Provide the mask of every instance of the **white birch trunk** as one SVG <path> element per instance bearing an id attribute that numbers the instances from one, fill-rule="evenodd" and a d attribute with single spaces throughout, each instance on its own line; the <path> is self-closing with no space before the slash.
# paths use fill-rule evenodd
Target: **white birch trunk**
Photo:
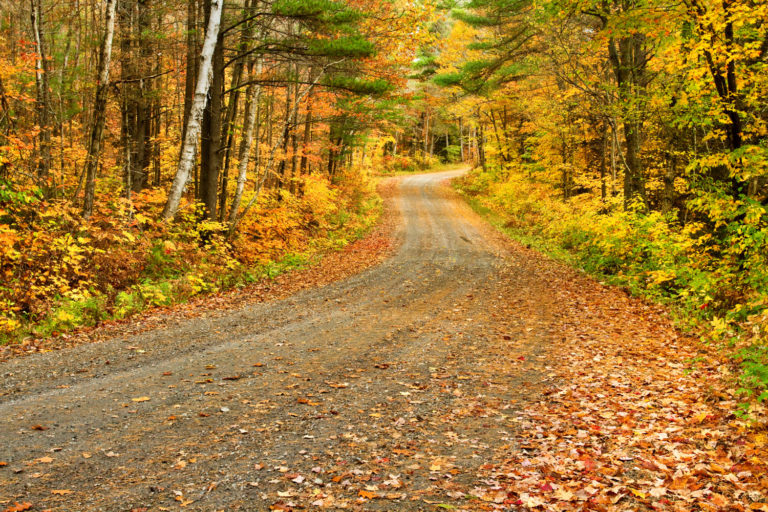
<path id="1" fill-rule="evenodd" d="M 249 163 L 250 155 L 250 151 L 253 141 L 253 136 L 261 93 L 261 85 L 257 83 L 253 87 L 251 98 L 249 98 L 249 103 L 246 120 L 245 133 L 239 152 L 239 160 L 237 184 L 235 194 L 233 198 L 229 219 L 230 225 L 234 225 L 240 205 L 245 184 L 247 180 L 247 170 Z M 259 57 L 252 79 L 260 76 L 262 71 L 262 61 Z"/>
<path id="2" fill-rule="evenodd" d="M 173 218 L 178 210 L 179 204 L 191 170 L 195 163 L 195 156 L 198 137 L 201 129 L 201 119 L 206 103 L 212 76 L 212 59 L 218 36 L 223 5 L 224 0 L 211 0 L 211 7 L 209 20 L 202 50 L 200 68 L 193 102 L 191 107 L 176 174 L 170 189 L 167 202 L 162 213 L 162 219 L 167 221 Z"/>
<path id="3" fill-rule="evenodd" d="M 287 130 L 281 130 L 280 135 L 275 143 L 272 145 L 269 156 L 262 175 L 257 183 L 257 186 L 253 196 L 244 208 L 242 214 L 238 215 L 234 210 L 234 220 L 230 221 L 229 235 L 231 236 L 239 223 L 255 203 L 259 196 L 262 187 L 266 178 L 270 173 L 275 162 L 275 158 L 277 150 L 284 142 Z M 300 104 L 310 91 L 317 85 L 324 74 L 325 68 L 315 79 L 299 96 L 295 98 L 291 111 L 288 116 L 288 119 L 292 119 L 296 114 Z M 326 68 L 341 62 L 341 60 L 327 66 Z"/>
<path id="4" fill-rule="evenodd" d="M 51 166 L 51 147 L 50 140 L 51 136 L 49 122 L 49 114 L 51 106 L 48 76 L 48 68 L 45 41 L 43 34 L 43 10 L 41 4 L 42 0 L 31 0 L 31 6 L 32 12 L 31 19 L 37 54 L 35 62 L 36 74 L 36 121 L 40 130 L 38 136 L 40 154 L 37 166 L 37 172 L 40 179 L 45 181 Z M 47 183 L 44 183 L 44 189 L 47 190 Z"/>

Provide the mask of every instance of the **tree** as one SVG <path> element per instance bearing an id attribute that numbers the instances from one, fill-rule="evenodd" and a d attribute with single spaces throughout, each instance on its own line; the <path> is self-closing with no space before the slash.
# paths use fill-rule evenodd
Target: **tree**
<path id="1" fill-rule="evenodd" d="M 106 116 L 106 107 L 109 85 L 110 65 L 115 23 L 116 4 L 118 0 L 106 0 L 105 31 L 100 47 L 99 55 L 98 78 L 96 93 L 93 109 L 93 119 L 85 165 L 85 191 L 82 212 L 84 218 L 89 218 L 93 211 L 96 181 Z"/>
<path id="2" fill-rule="evenodd" d="M 49 66 L 45 40 L 42 0 L 31 0 L 31 22 L 37 55 L 35 60 L 36 94 L 36 120 L 39 132 L 37 139 L 39 147 L 39 155 L 37 163 L 37 175 L 45 191 L 48 189 L 47 184 L 48 174 L 51 167 L 51 130 L 50 121 L 51 103 L 49 83 Z"/>
<path id="3" fill-rule="evenodd" d="M 608 56 L 614 75 L 621 114 L 625 144 L 625 155 L 623 161 L 625 167 L 624 180 L 625 208 L 637 202 L 645 207 L 647 203 L 646 186 L 646 178 L 640 154 L 643 137 L 644 110 L 647 99 L 646 91 L 650 78 L 647 68 L 653 53 L 645 32 L 647 20 L 647 5 L 637 0 L 614 0 L 610 3 L 596 2 L 585 5 L 582 12 L 600 19 L 601 30 L 606 32 Z"/>
<path id="4" fill-rule="evenodd" d="M 257 119 L 261 97 L 261 86 L 258 84 L 251 84 L 246 92 L 248 100 L 246 111 L 246 116 L 243 139 L 240 146 L 238 160 L 239 160 L 236 190 L 232 202 L 230 209 L 229 222 L 230 226 L 235 227 L 247 176 L 248 167 L 250 160 L 250 154 L 253 143 L 254 133 L 257 123 Z M 262 61 L 258 60 L 254 71 L 252 75 L 256 77 L 260 75 L 262 71 Z"/>
<path id="5" fill-rule="evenodd" d="M 223 0 L 210 0 L 210 9 L 205 37 L 201 53 L 199 70 L 195 93 L 185 131 L 185 138 L 181 150 L 177 169 L 162 216 L 165 221 L 173 218 L 178 210 L 181 198 L 195 160 L 195 150 L 201 127 L 201 120 L 206 103 L 211 81 L 213 55 L 219 39 L 219 30 L 223 5 Z"/>
<path id="6" fill-rule="evenodd" d="M 153 157 L 152 136 L 153 117 L 157 116 L 154 106 L 153 95 L 154 75 L 159 74 L 159 70 L 153 69 L 155 48 L 152 39 L 152 31 L 151 10 L 147 0 L 119 0 L 118 11 L 118 21 L 121 35 L 120 56 L 122 74 L 120 84 L 122 92 L 121 113 L 121 131 L 124 147 L 125 186 L 128 191 L 140 191 L 148 185 L 149 168 Z"/>

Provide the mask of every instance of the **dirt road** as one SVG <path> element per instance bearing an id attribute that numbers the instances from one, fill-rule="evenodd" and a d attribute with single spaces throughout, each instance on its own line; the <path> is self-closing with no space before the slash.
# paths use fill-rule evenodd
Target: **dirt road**
<path id="1" fill-rule="evenodd" d="M 214 319 L 186 320 L 164 330 L 8 361 L 0 365 L 0 462 L 0 503 L 31 502 L 39 510 L 163 510 L 266 510 L 274 508 L 337 506 L 366 510 L 419 510 L 454 501 L 450 489 L 470 484 L 490 445 L 504 443 L 504 417 L 541 382 L 536 356 L 545 346 L 548 313 L 542 299 L 528 312 L 517 296 L 517 315 L 508 315 L 512 279 L 519 286 L 534 286 L 521 267 L 511 267 L 484 233 L 484 226 L 444 185 L 456 172 L 406 177 L 396 198 L 403 220 L 400 249 L 393 258 L 348 280 L 299 294 L 282 301 L 248 307 Z M 498 375 L 492 369 L 497 359 L 508 354 L 520 359 L 514 374 Z"/>

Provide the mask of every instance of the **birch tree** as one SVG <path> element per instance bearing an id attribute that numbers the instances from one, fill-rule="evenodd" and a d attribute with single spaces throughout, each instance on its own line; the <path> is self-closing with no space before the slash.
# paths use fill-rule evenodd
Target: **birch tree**
<path id="1" fill-rule="evenodd" d="M 250 151 L 253 141 L 254 130 L 256 123 L 259 104 L 261 96 L 261 85 L 257 83 L 251 86 L 248 103 L 243 139 L 239 151 L 238 159 L 239 159 L 237 184 L 231 207 L 229 219 L 230 224 L 234 225 L 240 205 L 245 184 L 247 180 L 247 173 L 250 157 Z M 253 77 L 258 77 L 262 71 L 262 60 L 258 59 Z"/>
<path id="2" fill-rule="evenodd" d="M 180 201 L 191 170 L 195 163 L 195 151 L 201 128 L 201 120 L 206 104 L 208 91 L 210 87 L 212 75 L 212 61 L 218 37 L 224 0 L 211 0 L 210 15 L 201 54 L 200 65 L 194 97 L 185 131 L 185 136 L 180 154 L 177 170 L 169 192 L 168 199 L 162 213 L 162 219 L 167 221 L 172 219 L 178 211 Z"/>
<path id="3" fill-rule="evenodd" d="M 36 79 L 36 121 L 39 132 L 37 138 L 39 149 L 39 157 L 37 165 L 37 177 L 42 181 L 46 181 L 51 164 L 50 131 L 50 111 L 51 105 L 49 83 L 49 69 L 43 28 L 44 24 L 43 17 L 42 0 L 31 0 L 31 20 L 35 45 L 37 49 L 37 54 L 35 63 Z M 44 183 L 44 188 L 48 187 Z"/>

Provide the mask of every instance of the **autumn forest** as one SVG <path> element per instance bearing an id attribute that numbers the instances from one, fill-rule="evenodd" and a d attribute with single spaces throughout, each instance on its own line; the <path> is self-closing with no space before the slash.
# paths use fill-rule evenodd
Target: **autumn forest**
<path id="1" fill-rule="evenodd" d="M 416 379 L 395 398 L 409 403 L 393 413 L 392 439 L 439 409 L 434 425 L 510 413 L 500 403 L 528 404 L 519 384 L 477 381 L 477 404 L 463 404 L 476 377 L 530 371 L 542 402 L 514 428 L 544 424 L 542 435 L 514 434 L 524 452 L 485 454 L 496 462 L 478 466 L 472 482 L 494 480 L 484 488 L 461 487 L 460 462 L 435 454 L 420 488 L 418 466 L 404 460 L 424 449 L 402 442 L 391 455 L 369 454 L 416 476 L 406 485 L 394 469 L 355 473 L 339 467 L 279 470 L 297 490 L 263 491 L 257 510 L 292 510 L 296 507 L 417 510 L 424 504 L 466 510 L 713 510 L 768 510 L 765 458 L 768 387 L 768 0 L 0 0 L 0 361 L 62 352 L 67 347 L 131 335 L 132 358 L 148 349 L 141 332 L 171 328 L 175 340 L 196 339 L 180 319 L 218 318 L 237 304 L 268 304 L 253 325 L 278 325 L 275 340 L 325 338 L 306 353 L 341 344 L 348 357 L 323 392 L 342 394 L 363 353 L 353 334 L 379 340 L 394 351 L 369 363 L 380 373 L 423 358 L 437 399 L 456 404 L 416 414 L 429 386 Z M 660 418 L 683 417 L 687 434 L 651 419 L 631 421 L 635 390 L 648 386 Z M 361 290 L 348 320 L 371 313 L 369 323 L 306 327 L 300 319 L 316 310 L 345 316 L 357 286 Z M 401 332 L 440 332 L 431 351 L 397 345 Z M 34 499 L 20 491 L 0 497 L 0 510 L 31 510 Z M 632 439 L 632 431 L 675 440 L 667 455 Z M 619 440 L 575 454 L 571 442 L 614 433 Z M 221 356 L 205 369 L 227 368 L 227 387 L 246 375 Z M 306 290 L 345 284 L 350 290 L 318 302 Z M 293 376 L 338 360 L 330 356 L 298 361 Z M 379 421 L 386 405 L 355 405 L 363 421 Z M 345 491 L 308 489 L 328 471 Z M 140 392 L 129 387 L 135 408 L 153 400 L 156 387 Z M 289 403 L 324 408 L 317 394 L 308 393 Z M 2 475 L 4 456 L 13 465 L 14 454 L 0 451 L 0 485 L 24 485 Z M 84 509 L 118 510 L 109 502 L 71 501 Z M 161 341 L 157 349 L 162 362 L 183 350 Z M 345 413 L 337 403 L 317 415 L 339 421 Z M 299 306 L 284 312 L 278 302 L 297 293 Z M 260 378 L 266 351 L 245 371 Z M 464 345 L 491 351 L 473 363 Z M 163 375 L 197 370 L 175 361 Z M 215 486 L 187 504 L 214 511 L 203 503 Z M 567 362 L 561 370 L 535 365 L 558 358 Z M 139 509 L 150 498 L 119 494 Z M 614 427 L 588 426 L 592 412 Z M 649 474 L 629 477 L 631 459 Z M 216 333 L 241 332 L 223 319 Z M 386 498 L 402 505 L 365 508 Z M 612 384 L 625 369 L 632 384 Z M 215 503 L 240 503 L 235 491 Z M 567 419 L 578 416 L 585 423 L 571 431 Z M 171 500 L 186 504 L 189 493 L 179 491 Z M 213 371 L 195 386 L 214 384 Z M 442 318 L 452 311 L 468 320 Z M 585 393 L 593 385 L 610 391 Z M 507 445 L 493 438 L 485 447 Z"/>

